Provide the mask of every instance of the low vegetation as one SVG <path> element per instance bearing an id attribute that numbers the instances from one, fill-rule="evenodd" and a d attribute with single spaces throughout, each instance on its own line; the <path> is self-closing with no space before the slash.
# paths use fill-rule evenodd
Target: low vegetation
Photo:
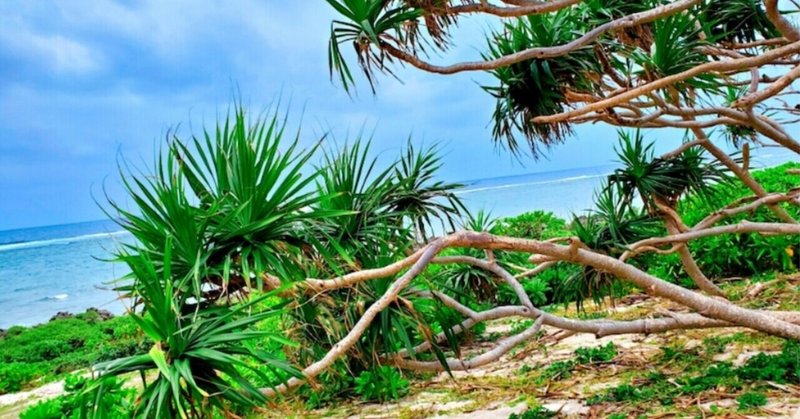
<path id="1" fill-rule="evenodd" d="M 152 345 L 140 332 L 136 324 L 130 317 L 124 316 L 103 320 L 96 311 L 89 311 L 72 317 L 55 319 L 47 323 L 29 328 L 12 326 L 0 340 L 0 394 L 20 391 L 50 381 L 63 378 L 66 374 L 78 370 L 87 369 L 98 363 L 146 352 Z"/>
<path id="2" fill-rule="evenodd" d="M 127 356 L 141 356 L 153 348 L 153 337 L 141 333 L 134 318 L 127 315 L 103 321 L 94 311 L 68 318 L 59 319 L 31 328 L 12 327 L 0 341 L 0 352 L 5 363 L 0 369 L 1 385 L 5 392 L 19 391 L 46 381 L 68 377 L 67 395 L 29 408 L 23 417 L 36 418 L 70 416 L 86 392 L 86 379 L 68 375 L 72 371 Z M 743 390 L 737 400 L 742 411 L 760 407 L 767 382 L 800 383 L 795 373 L 800 369 L 797 344 L 787 343 L 778 355 L 755 355 L 743 366 L 735 368 L 725 363 L 709 366 L 695 352 L 666 347 L 659 362 L 682 365 L 686 372 L 668 383 L 663 373 L 651 372 L 586 398 L 587 405 L 636 403 L 656 399 L 667 406 L 677 398 L 721 388 Z M 305 387 L 298 394 L 308 409 L 332 405 L 354 397 L 370 401 L 387 401 L 401 398 L 410 391 L 409 383 L 419 379 L 387 366 L 363 370 L 352 379 L 347 379 L 349 367 L 343 364 L 319 379 L 315 387 Z M 473 218 L 473 227 L 488 227 L 492 232 L 541 239 L 574 234 L 572 224 L 551 214 L 538 211 L 494 221 L 484 220 L 482 226 Z M 573 357 L 548 364 L 536 375 L 538 384 L 571 379 L 577 366 L 611 363 L 619 352 L 612 342 L 604 346 L 577 348 Z M 288 312 L 282 316 L 254 320 L 258 325 L 251 347 L 266 350 L 275 358 L 274 362 L 285 362 L 296 345 L 285 340 L 274 341 L 269 336 L 280 336 L 282 330 L 295 322 L 295 314 Z M 565 307 L 572 299 L 562 300 L 553 290 L 577 268 L 565 266 L 552 271 L 550 275 L 523 282 L 528 294 L 541 306 Z M 477 310 L 482 304 L 481 287 L 471 289 L 468 285 L 480 284 L 466 270 L 463 283 L 453 282 L 454 272 L 434 268 L 427 273 L 428 281 L 444 281 L 446 287 L 467 291 L 461 298 Z M 788 164 L 754 173 L 757 179 L 770 188 L 795 187 L 800 181 L 783 173 L 800 165 Z M 256 385 L 274 385 L 276 377 L 261 361 L 246 361 L 238 370 Z M 133 407 L 133 389 L 121 391 L 118 380 L 105 383 L 110 399 L 101 402 L 123 406 L 119 417 L 127 415 Z M 722 353 L 727 345 L 744 338 L 741 334 L 707 337 L 703 342 L 703 352 L 711 355 Z M 697 264 L 732 271 L 742 268 L 736 259 L 729 259 L 730 265 L 723 265 L 715 255 L 698 253 Z M 649 270 L 679 270 L 679 262 L 667 258 L 650 260 Z M 780 237 L 768 237 L 746 249 L 750 252 L 772 251 Z M 693 211 L 702 212 L 702 201 L 688 201 L 678 208 L 689 219 Z M 549 417 L 547 409 L 539 407 L 521 413 L 518 417 Z M 721 193 L 743 193 L 741 185 L 717 185 Z M 789 259 L 786 265 L 770 265 L 776 271 L 795 271 L 794 261 Z M 510 327 L 518 332 L 530 327 L 532 321 L 522 321 Z M 499 253 L 500 260 L 514 263 L 515 254 Z M 481 329 L 473 330 L 472 339 L 487 339 Z M 443 330 L 436 319 L 446 321 L 442 314 L 433 319 L 434 331 Z M 500 300 L 511 293 L 502 287 L 494 295 Z M 583 318 L 598 318 L 602 312 L 594 311 L 582 314 Z M 280 304 L 281 298 L 272 296 L 266 307 Z M 533 370 L 524 365 L 518 373 L 528 377 Z M 767 279 L 772 275 L 762 272 L 761 278 Z M 732 240 L 723 245 L 736 246 Z"/>

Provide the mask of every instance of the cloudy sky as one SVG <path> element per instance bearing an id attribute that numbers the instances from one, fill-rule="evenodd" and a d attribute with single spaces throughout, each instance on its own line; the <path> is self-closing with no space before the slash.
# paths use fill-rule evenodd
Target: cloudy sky
<path id="1" fill-rule="evenodd" d="M 509 154 L 496 149 L 491 142 L 489 121 L 494 102 L 478 86 L 492 81 L 481 72 L 442 77 L 407 69 L 397 71 L 403 82 L 383 77 L 374 97 L 364 83 L 352 99 L 328 78 L 326 47 L 332 12 L 323 0 L 242 0 L 218 1 L 94 0 L 90 2 L 5 0 L 0 3 L 0 229 L 66 223 L 104 218 L 95 201 L 103 199 L 103 189 L 113 196 L 119 196 L 117 161 L 121 157 L 134 162 L 150 161 L 168 129 L 178 126 L 184 136 L 215 120 L 238 94 L 250 108 L 260 112 L 280 97 L 295 116 L 302 114 L 303 138 L 309 143 L 328 130 L 338 139 L 347 139 L 363 128 L 374 132 L 376 150 L 392 156 L 411 134 L 416 142 L 441 142 L 446 150 L 444 178 L 454 181 L 601 165 L 612 161 L 613 130 L 596 127 L 580 128 L 574 139 L 552 151 L 546 160 L 516 162 Z M 440 63 L 479 57 L 488 21 L 464 20 L 456 33 L 460 46 L 444 56 L 431 58 Z"/>

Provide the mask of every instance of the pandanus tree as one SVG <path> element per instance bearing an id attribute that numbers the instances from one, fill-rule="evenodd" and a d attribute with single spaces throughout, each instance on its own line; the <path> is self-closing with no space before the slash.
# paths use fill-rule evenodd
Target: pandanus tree
<path id="1" fill-rule="evenodd" d="M 144 391 L 135 405 L 136 413 L 146 417 L 202 417 L 266 401 L 255 383 L 275 385 L 304 375 L 286 360 L 302 363 L 332 348 L 376 301 L 393 285 L 393 277 L 348 286 L 324 295 L 316 294 L 310 276 L 344 276 L 395 262 L 411 254 L 426 241 L 425 227 L 451 225 L 464 207 L 453 191 L 460 186 L 438 181 L 440 161 L 436 147 L 419 149 L 409 145 L 400 158 L 382 167 L 370 152 L 370 141 L 359 140 L 318 154 L 319 143 L 301 149 L 299 133 L 287 131 L 286 116 L 276 111 L 254 120 L 238 105 L 219 125 L 187 140 L 173 134 L 148 173 L 122 165 L 122 180 L 134 210 L 111 200 L 109 212 L 136 240 L 119 248 L 117 258 L 132 270 L 120 281 L 117 289 L 132 300 L 132 316 L 154 347 L 147 353 L 95 366 L 102 379 L 88 390 L 103 392 L 104 377 L 140 372 Z M 348 370 L 357 373 L 375 366 L 376 357 L 402 349 L 409 350 L 436 334 L 430 323 L 441 324 L 441 301 L 410 287 L 355 344 Z M 287 328 L 280 334 L 259 330 L 259 325 L 276 317 Z"/>
<path id="2" fill-rule="evenodd" d="M 332 23 L 328 50 L 331 75 L 347 90 L 354 89 L 360 73 L 379 96 L 379 79 L 403 65 L 442 75 L 475 71 L 490 73 L 495 82 L 482 87 L 496 103 L 492 119 L 494 139 L 513 153 L 538 155 L 570 138 L 575 125 L 599 123 L 638 130 L 683 129 L 689 137 L 679 148 L 657 157 L 638 134 L 625 134 L 619 153 L 623 167 L 610 177 L 608 187 L 599 193 L 596 213 L 574 222 L 574 236 L 513 238 L 466 230 L 431 239 L 431 221 L 451 223 L 460 206 L 451 186 L 434 180 L 439 161 L 413 149 L 388 168 L 378 169 L 365 143 L 351 144 L 310 170 L 313 151 L 296 148 L 297 136 L 286 141 L 283 119 L 276 117 L 254 125 L 245 124 L 243 114 L 190 142 L 173 142 L 150 176 L 124 177 L 138 212 L 117 206 L 123 225 L 139 242 L 119 253 L 136 268 L 125 288 L 151 315 L 138 319 L 156 343 L 149 356 L 101 367 L 109 374 L 157 369 L 160 377 L 146 389 L 152 402 L 144 409 L 189 416 L 216 396 L 210 392 L 228 385 L 224 398 L 252 397 L 252 384 L 223 365 L 227 354 L 275 365 L 273 386 L 260 389 L 261 396 L 272 396 L 313 380 L 339 363 L 369 368 L 379 363 L 416 371 L 468 370 L 496 360 L 522 342 L 536 337 L 543 327 L 598 336 L 703 328 L 742 327 L 782 338 L 800 339 L 798 313 L 748 309 L 719 297 L 716 285 L 699 270 L 686 246 L 695 240 L 726 235 L 798 235 L 798 190 L 768 192 L 751 176 L 750 145 L 771 144 L 800 154 L 800 145 L 784 127 L 798 110 L 788 102 L 800 73 L 800 32 L 778 8 L 778 0 L 326 0 L 340 16 Z M 538 307 L 520 283 L 566 263 L 581 269 L 571 280 L 576 299 L 602 296 L 617 281 L 686 308 L 683 312 L 652 313 L 649 317 L 625 321 L 576 319 L 555 315 Z M 278 363 L 275 355 L 242 350 L 253 321 L 240 318 L 243 309 L 235 300 L 276 287 L 303 332 L 291 335 L 320 345 L 299 359 L 305 366 L 297 370 Z M 497 281 L 513 291 L 517 302 L 488 308 L 465 304 L 425 275 L 430 265 L 469 265 L 464 281 Z M 441 65 L 428 60 L 458 43 L 452 31 L 459 21 L 476 16 L 500 20 L 479 60 Z M 530 327 L 497 342 L 493 348 L 466 360 L 460 357 L 457 335 L 483 322 L 512 317 L 531 319 Z M 702 219 L 688 226 L 674 212 L 686 195 L 702 195 L 708 183 L 723 182 L 736 177 L 753 195 L 713 204 Z M 658 257 L 676 253 L 701 290 L 692 290 L 646 272 L 636 261 L 643 255 Z M 773 215 L 767 222 L 749 222 L 746 217 L 764 206 Z M 500 261 L 504 252 L 530 255 L 523 263 Z M 724 140 L 741 149 L 741 160 L 727 154 Z M 459 321 L 435 316 L 445 306 Z M 478 285 L 478 293 L 491 293 L 495 287 Z"/>
<path id="3" fill-rule="evenodd" d="M 438 75 L 485 71 L 496 80 L 482 87 L 497 104 L 491 116 L 493 139 L 515 154 L 529 153 L 535 157 L 569 139 L 576 125 L 601 123 L 635 130 L 624 134 L 619 152 L 622 165 L 599 194 L 596 212 L 573 223 L 577 236 L 544 240 L 503 237 L 469 230 L 435 239 L 401 261 L 331 279 L 309 281 L 308 286 L 322 294 L 378 278 L 391 277 L 393 282 L 329 352 L 303 370 L 309 377 L 318 374 L 349 351 L 386 309 L 393 306 L 430 264 L 460 264 L 483 270 L 489 275 L 468 277 L 502 282 L 514 289 L 519 304 L 477 311 L 440 289 L 423 290 L 465 317 L 462 323 L 409 350 L 405 348 L 377 357 L 384 363 L 419 371 L 470 369 L 495 360 L 519 343 L 536 335 L 543 326 L 598 335 L 660 332 L 677 329 L 739 326 L 778 336 L 800 339 L 795 313 L 760 311 L 744 308 L 722 298 L 716 285 L 700 271 L 686 245 L 694 240 L 730 234 L 799 235 L 796 219 L 797 191 L 768 192 L 751 176 L 750 147 L 770 144 L 800 153 L 800 144 L 784 128 L 795 108 L 788 103 L 799 72 L 800 33 L 773 0 L 559 0 L 541 1 L 497 0 L 326 0 L 340 16 L 332 24 L 328 51 L 331 76 L 349 91 L 356 88 L 360 72 L 379 97 L 381 75 L 395 76 L 402 65 Z M 608 285 L 617 280 L 687 307 L 693 313 L 671 313 L 642 321 L 579 320 L 554 316 L 535 307 L 519 280 L 537 275 L 562 263 L 578 265 L 583 270 L 571 279 L 578 298 L 607 293 Z M 473 358 L 426 359 L 420 355 L 479 322 L 513 316 L 535 319 L 530 328 L 497 343 L 496 347 Z M 453 30 L 462 19 L 498 20 L 483 52 L 477 60 L 440 65 L 430 60 L 459 42 Z M 675 210 L 687 196 L 701 200 L 710 185 L 739 179 L 753 194 L 727 203 L 714 196 L 704 219 L 687 226 Z M 645 272 L 636 261 L 647 252 L 657 257 L 677 253 L 700 291 L 691 290 Z M 687 139 L 674 151 L 656 157 L 639 132 L 669 128 L 686 131 Z M 529 266 L 508 266 L 498 261 L 497 252 L 530 253 Z M 747 216 L 763 206 L 774 214 L 769 222 L 747 222 Z M 740 160 L 727 152 L 729 144 L 742 150 Z M 441 251 L 454 248 L 473 250 L 440 256 Z M 291 378 L 279 392 L 304 382 Z"/>

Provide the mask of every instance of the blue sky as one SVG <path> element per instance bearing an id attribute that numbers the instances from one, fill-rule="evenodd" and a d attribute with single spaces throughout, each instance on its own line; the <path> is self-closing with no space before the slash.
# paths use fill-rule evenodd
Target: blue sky
<path id="1" fill-rule="evenodd" d="M 0 229 L 65 223 L 104 218 L 93 198 L 103 199 L 103 187 L 113 196 L 120 196 L 116 162 L 120 155 L 135 162 L 150 161 L 168 129 L 180 125 L 180 134 L 195 132 L 224 112 L 236 92 L 254 111 L 261 111 L 278 97 L 291 104 L 292 115 L 303 115 L 303 140 L 309 143 L 329 130 L 341 141 L 364 127 L 374 131 L 375 149 L 393 157 L 411 133 L 415 142 L 442 142 L 446 151 L 443 177 L 448 180 L 463 180 L 601 165 L 613 161 L 614 130 L 596 126 L 580 127 L 573 139 L 553 150 L 545 160 L 518 162 L 492 145 L 489 122 L 494 101 L 478 87 L 492 80 L 480 72 L 440 77 L 405 68 L 396 72 L 404 82 L 382 77 L 375 97 L 363 82 L 354 98 L 329 80 L 326 51 L 329 26 L 333 15 L 323 0 L 141 1 L 136 0 L 50 1 L 6 0 L 0 3 Z M 455 34 L 459 47 L 433 60 L 440 62 L 478 58 L 488 22 L 465 19 Z"/>

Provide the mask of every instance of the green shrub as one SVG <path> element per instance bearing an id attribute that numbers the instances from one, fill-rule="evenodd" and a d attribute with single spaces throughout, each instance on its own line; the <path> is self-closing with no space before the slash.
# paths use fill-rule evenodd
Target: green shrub
<path id="1" fill-rule="evenodd" d="M 135 394 L 135 390 L 131 388 L 123 388 L 124 380 L 114 378 L 103 380 L 100 386 L 94 391 L 88 391 L 89 380 L 79 375 L 66 376 L 64 388 L 66 393 L 56 398 L 39 402 L 31 406 L 20 414 L 20 419 L 50 419 L 96 417 L 111 419 L 120 419 L 132 417 L 132 399 Z"/>
<path id="2" fill-rule="evenodd" d="M 10 363 L 0 365 L 0 394 L 20 391 L 22 388 L 36 376 L 36 372 L 32 366 L 22 363 Z"/>
<path id="3" fill-rule="evenodd" d="M 749 359 L 743 366 L 738 369 L 737 373 L 742 379 L 751 380 L 762 380 L 773 381 L 781 383 L 787 382 L 795 384 L 800 384 L 800 343 L 793 341 L 786 341 L 783 346 L 781 354 L 767 355 L 763 353 L 758 354 Z"/>
<path id="4" fill-rule="evenodd" d="M 763 406 L 767 405 L 767 398 L 763 393 L 755 392 L 750 391 L 743 394 L 736 399 L 739 404 L 738 409 L 741 411 Z"/>
<path id="5" fill-rule="evenodd" d="M 552 303 L 550 298 L 552 289 L 547 279 L 540 276 L 535 278 L 526 280 L 521 280 L 520 282 L 531 301 L 536 306 L 543 306 Z M 520 304 L 519 298 L 509 285 L 503 284 L 497 289 L 497 302 L 503 304 Z"/>
<path id="6" fill-rule="evenodd" d="M 355 392 L 368 401 L 376 401 L 385 402 L 391 400 L 397 400 L 408 392 L 409 382 L 403 378 L 401 374 L 396 369 L 386 366 L 379 366 L 371 370 L 362 372 L 355 380 Z"/>
<path id="7" fill-rule="evenodd" d="M 22 326 L 13 326 L 7 330 L 6 335 L 7 336 L 16 336 L 20 334 L 26 330 L 28 328 L 26 328 Z"/>
<path id="8" fill-rule="evenodd" d="M 690 247 L 698 263 L 705 273 L 712 277 L 752 275 L 770 271 L 794 271 L 797 267 L 796 253 L 800 250 L 800 240 L 795 236 L 788 235 L 768 236 L 753 234 L 738 235 L 730 234 L 704 238 L 690 242 Z M 718 209 L 719 202 L 730 202 L 736 199 L 752 196 L 753 192 L 739 181 L 713 187 L 714 200 L 700 199 L 692 197 L 683 201 L 679 206 L 679 211 L 687 224 L 693 225 Z M 753 176 L 764 188 L 768 192 L 784 192 L 800 186 L 800 176 L 785 174 L 788 169 L 800 168 L 799 163 L 788 163 L 775 167 L 753 172 Z M 762 207 L 756 211 L 736 216 L 724 221 L 723 224 L 737 223 L 745 219 L 754 222 L 781 222 L 769 209 Z M 796 206 L 782 204 L 784 208 L 797 219 L 800 213 Z"/>
<path id="9" fill-rule="evenodd" d="M 539 240 L 544 240 L 557 237 L 568 237 L 571 233 L 567 226 L 567 222 L 563 219 L 556 216 L 551 212 L 537 210 L 521 214 L 517 216 L 504 218 L 496 221 L 490 232 L 496 235 L 506 236 Z"/>
<path id="10" fill-rule="evenodd" d="M 609 342 L 607 345 L 590 348 L 584 347 L 577 348 L 575 352 L 577 362 L 580 364 L 587 364 L 599 362 L 610 362 L 618 353 L 616 347 L 613 342 Z"/>
<path id="11" fill-rule="evenodd" d="M 556 413 L 542 406 L 536 406 L 538 407 L 528 409 L 520 414 L 512 413 L 509 417 L 509 419 L 544 419 L 556 417 Z"/>
<path id="12" fill-rule="evenodd" d="M 319 375 L 315 380 L 316 385 L 312 387 L 311 385 L 305 384 L 298 389 L 298 393 L 305 399 L 305 406 L 309 409 L 316 409 L 331 403 L 344 396 L 351 395 L 353 391 L 354 381 L 352 374 L 348 371 L 344 362 L 340 360 L 328 369 Z"/>
<path id="13" fill-rule="evenodd" d="M 29 328 L 17 327 L 0 340 L 0 360 L 6 365 L 0 366 L 0 394 L 21 390 L 31 381 L 43 378 L 47 380 L 56 379 L 65 373 L 88 367 L 98 362 L 109 360 L 124 356 L 144 353 L 151 345 L 140 337 L 133 321 L 128 316 L 123 316 L 101 321 L 96 312 L 88 312 L 89 314 L 55 320 Z"/>
<path id="14" fill-rule="evenodd" d="M 542 378 L 552 380 L 557 380 L 565 378 L 569 378 L 573 369 L 577 365 L 574 360 L 563 360 L 561 361 L 557 361 L 550 364 L 546 367 L 543 373 Z"/>

